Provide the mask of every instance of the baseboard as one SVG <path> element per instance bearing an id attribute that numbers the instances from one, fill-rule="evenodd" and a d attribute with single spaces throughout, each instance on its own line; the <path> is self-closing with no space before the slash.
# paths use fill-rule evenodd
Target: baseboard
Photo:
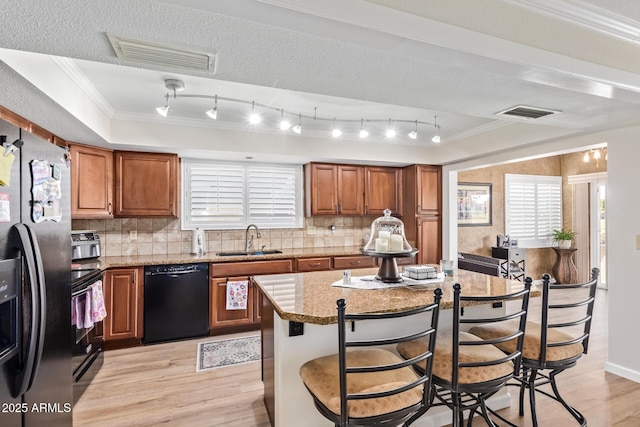
<path id="1" fill-rule="evenodd" d="M 635 382 L 640 383 L 640 372 L 632 370 L 610 362 L 605 362 L 604 367 L 605 372 L 608 372 L 627 379 L 631 380 Z"/>

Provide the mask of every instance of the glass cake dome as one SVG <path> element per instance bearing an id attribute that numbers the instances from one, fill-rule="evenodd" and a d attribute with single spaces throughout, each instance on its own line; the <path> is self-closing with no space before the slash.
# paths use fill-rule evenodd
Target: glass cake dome
<path id="1" fill-rule="evenodd" d="M 391 216 L 391 211 L 388 209 L 384 209 L 384 216 L 374 220 L 371 225 L 371 231 L 369 240 L 362 251 L 381 253 L 390 253 L 388 254 L 410 252 L 414 250 L 405 238 L 404 226 L 403 222 L 399 219 Z"/>

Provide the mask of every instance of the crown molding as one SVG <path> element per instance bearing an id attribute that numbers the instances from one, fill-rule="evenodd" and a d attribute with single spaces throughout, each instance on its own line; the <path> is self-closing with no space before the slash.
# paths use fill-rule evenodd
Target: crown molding
<path id="1" fill-rule="evenodd" d="M 109 102 L 105 99 L 74 62 L 72 59 L 63 57 L 54 56 L 50 56 L 51 58 L 62 70 L 91 100 L 108 118 L 112 118 L 116 112 Z"/>
<path id="2" fill-rule="evenodd" d="M 554 0 L 503 0 L 504 2 L 527 9 L 536 13 L 540 13 L 591 29 L 608 35 L 626 40 L 635 43 L 640 42 L 640 23 L 610 11 L 579 0 L 566 0 L 562 1 Z"/>

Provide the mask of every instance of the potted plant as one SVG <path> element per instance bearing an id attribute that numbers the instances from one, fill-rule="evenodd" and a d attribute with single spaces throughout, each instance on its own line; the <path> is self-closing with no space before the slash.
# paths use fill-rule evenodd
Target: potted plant
<path id="1" fill-rule="evenodd" d="M 572 242 L 574 239 L 577 232 L 570 230 L 563 229 L 555 229 L 551 234 L 553 241 L 558 243 L 559 248 L 567 249 L 571 247 Z"/>

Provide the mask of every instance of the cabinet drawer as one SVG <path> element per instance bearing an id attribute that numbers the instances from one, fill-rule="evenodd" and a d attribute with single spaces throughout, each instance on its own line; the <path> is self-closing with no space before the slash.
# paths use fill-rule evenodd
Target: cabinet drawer
<path id="1" fill-rule="evenodd" d="M 375 267 L 375 260 L 373 257 L 365 256 L 346 256 L 344 257 L 334 257 L 333 261 L 334 269 L 341 269 L 362 268 Z"/>
<path id="2" fill-rule="evenodd" d="M 254 261 L 231 263 L 212 263 L 210 266 L 210 277 L 246 276 L 266 274 L 271 274 L 288 273 L 293 272 L 293 264 L 291 259 L 286 259 L 282 260 Z"/>
<path id="3" fill-rule="evenodd" d="M 331 258 L 327 257 L 323 257 L 321 258 L 306 258 L 296 259 L 296 272 L 322 271 L 331 270 Z"/>

